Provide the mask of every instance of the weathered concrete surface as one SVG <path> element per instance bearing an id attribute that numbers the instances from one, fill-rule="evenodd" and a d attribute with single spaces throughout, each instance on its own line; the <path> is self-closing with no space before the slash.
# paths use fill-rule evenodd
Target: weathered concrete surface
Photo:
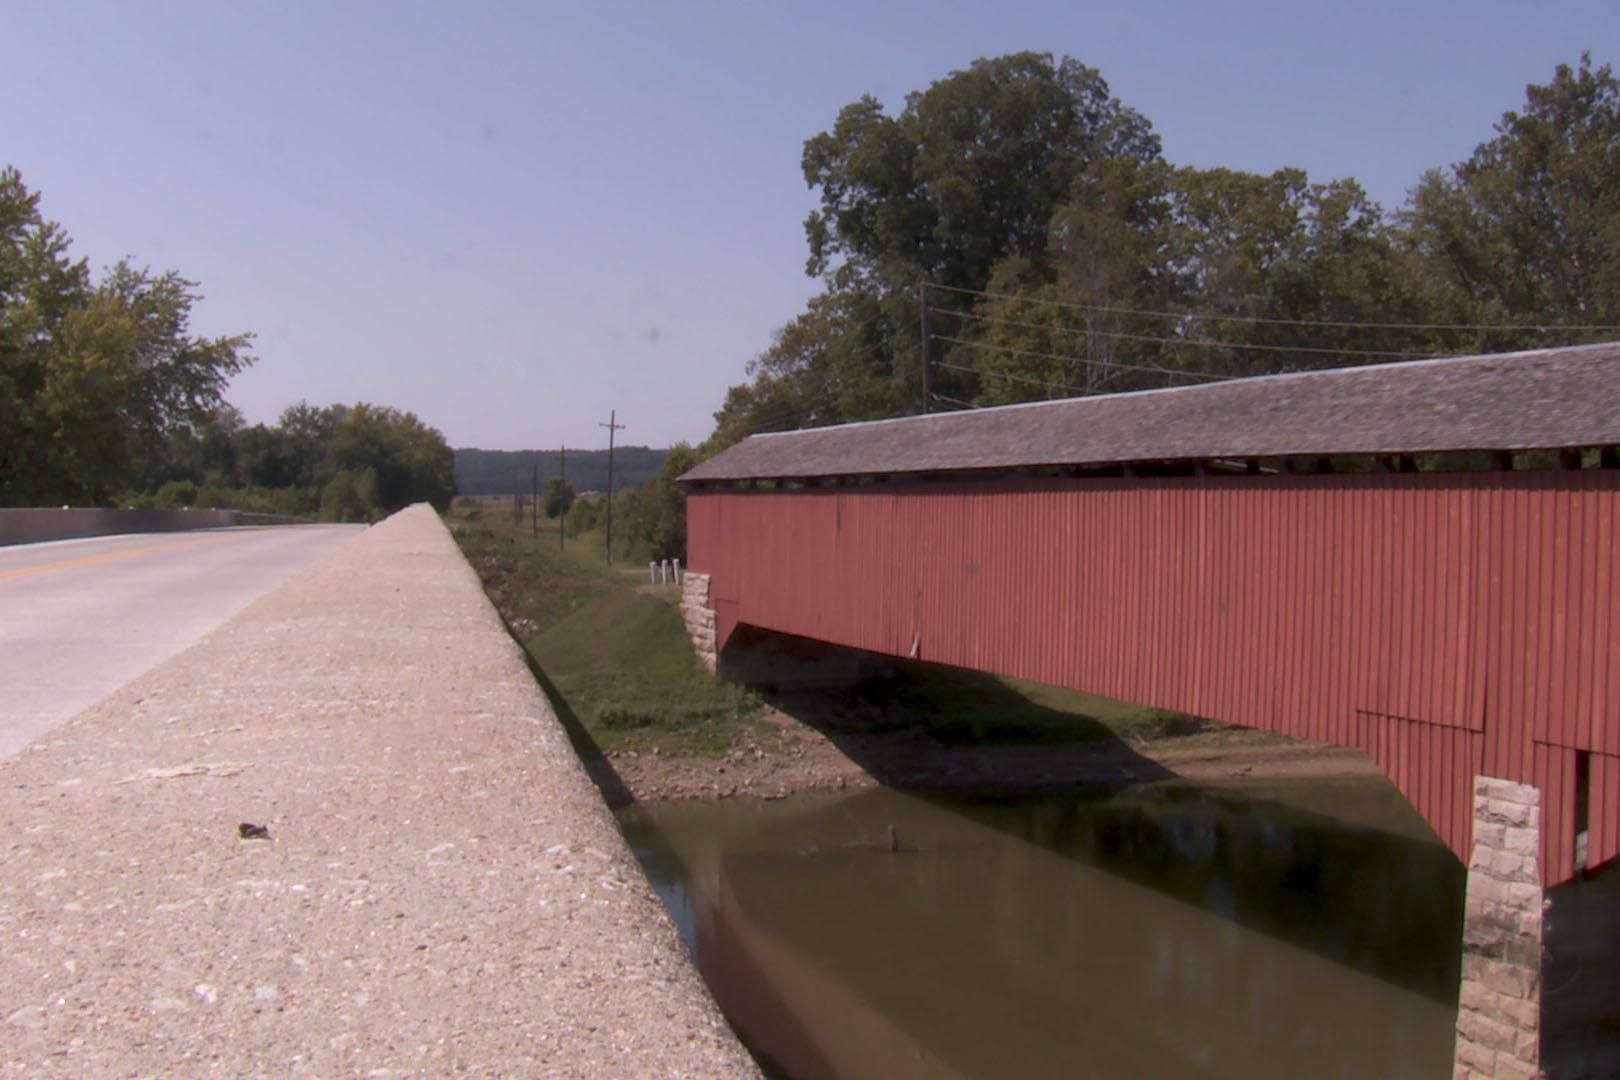
<path id="1" fill-rule="evenodd" d="M 758 1076 L 726 1026 L 543 698 L 439 520 L 423 506 L 401 514 L 324 557 L 179 656 L 121 689 L 0 766 L 0 1076 L 116 1076 Z M 270 840 L 239 839 L 239 823 L 266 825 Z"/>

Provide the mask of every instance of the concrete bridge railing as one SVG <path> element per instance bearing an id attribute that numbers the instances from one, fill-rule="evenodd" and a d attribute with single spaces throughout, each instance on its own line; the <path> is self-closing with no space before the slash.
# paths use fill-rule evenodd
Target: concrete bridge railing
<path id="1" fill-rule="evenodd" d="M 0 509 L 0 546 L 129 533 L 167 532 L 238 526 L 300 523 L 305 520 L 289 516 L 232 510 L 204 509 L 21 508 Z"/>

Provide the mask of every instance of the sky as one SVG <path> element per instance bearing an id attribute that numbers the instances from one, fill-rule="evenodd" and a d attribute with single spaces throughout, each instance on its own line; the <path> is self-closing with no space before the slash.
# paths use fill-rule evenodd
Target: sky
<path id="1" fill-rule="evenodd" d="M 620 444 L 661 446 L 706 438 L 725 391 L 814 293 L 801 222 L 817 202 L 800 169 L 801 146 L 865 93 L 897 112 L 907 94 L 985 57 L 1032 49 L 1096 66 L 1117 96 L 1151 120 L 1172 163 L 1265 172 L 1294 165 L 1320 181 L 1353 175 L 1385 207 L 1398 208 L 1423 171 L 1462 160 L 1561 63 L 1620 61 L 1620 3 L 1615 0 L 1336 0 L 889 2 L 592 3 L 245 0 L 0 0 L 0 165 L 13 165 L 96 271 L 122 258 L 198 282 L 191 332 L 206 336 L 253 332 L 255 363 L 226 394 L 249 422 L 272 422 L 288 404 L 368 401 L 414 412 L 459 448 L 604 447 L 613 414 Z"/>

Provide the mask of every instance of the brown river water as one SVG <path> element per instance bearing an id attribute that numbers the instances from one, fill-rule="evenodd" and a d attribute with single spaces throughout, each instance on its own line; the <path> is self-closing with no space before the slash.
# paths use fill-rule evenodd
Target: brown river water
<path id="1" fill-rule="evenodd" d="M 620 817 L 628 839 L 689 943 L 716 998 L 769 1075 L 800 1080 L 827 1078 L 1164 1078 L 1441 1080 L 1451 1074 L 1464 870 L 1388 784 L 1376 778 L 1194 784 L 1158 783 L 1115 793 L 988 799 L 918 797 L 883 788 L 846 796 L 633 807 Z"/>

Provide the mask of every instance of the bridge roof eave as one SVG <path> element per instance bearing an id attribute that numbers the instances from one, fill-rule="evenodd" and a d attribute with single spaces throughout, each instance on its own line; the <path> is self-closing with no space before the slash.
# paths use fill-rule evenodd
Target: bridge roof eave
<path id="1" fill-rule="evenodd" d="M 1604 344 L 1274 375 L 1219 383 L 901 418 L 752 436 L 680 477 L 690 487 L 747 480 L 795 481 L 925 474 L 985 474 L 1014 470 L 1321 456 L 1548 450 L 1620 444 L 1620 342 Z"/>

